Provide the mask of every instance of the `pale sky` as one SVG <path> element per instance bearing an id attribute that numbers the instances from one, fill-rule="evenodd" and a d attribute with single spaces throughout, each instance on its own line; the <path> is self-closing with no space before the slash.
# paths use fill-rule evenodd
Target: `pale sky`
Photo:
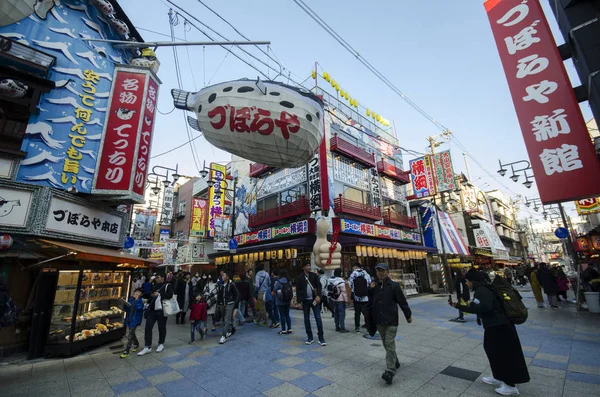
<path id="1" fill-rule="evenodd" d="M 495 178 L 490 176 L 469 158 L 472 179 L 484 190 L 500 189 L 508 196 L 522 194 L 530 198 L 538 197 L 536 186 L 526 189 L 522 184 L 498 175 L 498 158 L 505 163 L 528 158 L 505 77 L 482 0 L 430 0 L 426 1 L 390 0 L 373 0 L 367 3 L 360 0 L 304 1 L 364 57 L 423 109 L 451 130 L 470 152 Z M 374 110 L 395 123 L 400 146 L 421 152 L 427 148 L 427 137 L 441 132 L 382 83 L 320 27 L 291 0 L 202 0 L 250 39 L 272 41 L 268 52 L 285 67 L 284 76 L 291 74 L 293 80 L 302 81 L 309 77 L 316 61 L 362 104 Z M 255 78 L 259 73 L 219 47 L 178 47 L 184 90 L 199 91 L 204 85 L 241 78 Z M 168 13 L 170 6 L 165 0 L 119 0 L 123 8 L 146 41 L 170 41 L 167 37 L 141 29 L 149 29 L 170 36 Z M 157 114 L 152 154 L 156 155 L 188 141 L 183 112 L 176 109 L 167 115 Z M 170 90 L 177 87 L 172 49 L 163 47 L 156 52 L 162 65 L 159 74 L 162 84 L 159 99 L 159 110 L 165 114 L 173 109 Z M 177 4 L 230 40 L 240 40 L 238 34 L 196 0 L 177 0 Z M 178 162 L 181 174 L 198 175 L 189 144 L 169 154 L 153 159 L 152 163 L 172 167 Z M 203 161 L 228 161 L 231 157 L 200 138 L 194 142 L 201 166 Z M 190 41 L 207 41 L 206 37 L 191 26 L 184 30 L 184 20 L 179 17 L 179 24 L 174 27 L 176 37 Z M 466 171 L 461 149 L 452 141 L 437 150 L 451 149 L 456 173 Z M 559 45 L 564 42 L 547 2 L 541 0 Z M 569 61 L 567 69 L 575 85 L 580 85 L 574 68 Z M 247 50 L 266 63 L 268 58 L 252 46 Z M 267 68 L 245 54 L 245 59 L 267 73 Z M 523 206 L 522 216 L 541 216 Z M 592 116 L 585 102 L 582 107 L 586 120 Z M 413 157 L 404 154 L 405 165 Z"/>

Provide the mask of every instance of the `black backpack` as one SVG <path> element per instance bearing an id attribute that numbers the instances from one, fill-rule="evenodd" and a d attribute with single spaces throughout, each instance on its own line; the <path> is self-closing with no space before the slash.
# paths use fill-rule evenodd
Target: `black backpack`
<path id="1" fill-rule="evenodd" d="M 293 297 L 293 290 L 292 286 L 290 282 L 283 284 L 282 282 L 282 287 L 277 291 L 277 295 L 278 299 L 279 299 L 285 303 L 288 303 L 292 301 Z"/>
<path id="2" fill-rule="evenodd" d="M 368 288 L 367 281 L 363 274 L 354 279 L 353 285 L 354 287 L 354 295 L 360 297 L 364 297 L 368 296 Z"/>
<path id="3" fill-rule="evenodd" d="M 507 282 L 500 277 L 496 277 L 491 285 L 488 286 L 495 294 L 498 298 L 505 313 L 509 319 L 513 324 L 518 325 L 525 323 L 528 317 L 528 308 L 523 304 L 521 295 Z"/>
<path id="4" fill-rule="evenodd" d="M 333 285 L 333 283 L 328 283 L 327 287 L 328 295 L 329 298 L 336 300 L 339 298 L 340 294 L 338 289 L 337 286 Z"/>
<path id="5" fill-rule="evenodd" d="M 0 317 L 0 328 L 14 325 L 18 320 L 18 310 L 12 299 L 7 295 L 2 293 L 5 297 L 5 306 L 1 309 L 3 309 L 3 313 Z"/>

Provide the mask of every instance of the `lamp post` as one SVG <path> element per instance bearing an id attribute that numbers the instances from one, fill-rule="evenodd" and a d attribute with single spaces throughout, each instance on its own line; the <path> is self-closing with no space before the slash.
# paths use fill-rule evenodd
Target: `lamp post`
<path id="1" fill-rule="evenodd" d="M 505 176 L 507 171 L 506 167 L 510 166 L 512 173 L 510 177 L 514 182 L 518 182 L 520 176 L 519 173 L 522 172 L 526 180 L 522 183 L 528 188 L 532 188 L 530 187 L 534 184 L 530 178 L 533 178 L 533 175 L 528 175 L 527 171 L 531 169 L 531 164 L 526 160 L 522 160 L 510 163 L 502 164 L 501 160 L 499 160 L 500 169 L 497 171 L 501 176 Z M 514 168 L 518 165 L 523 168 Z"/>

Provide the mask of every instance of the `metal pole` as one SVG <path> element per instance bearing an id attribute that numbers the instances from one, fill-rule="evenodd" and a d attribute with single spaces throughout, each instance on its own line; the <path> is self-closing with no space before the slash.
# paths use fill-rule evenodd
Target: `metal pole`
<path id="1" fill-rule="evenodd" d="M 235 235 L 236 221 L 235 211 L 236 201 L 236 195 L 237 177 L 235 177 L 233 181 L 233 196 L 232 201 L 231 218 L 231 238 L 233 239 Z"/>
<path id="2" fill-rule="evenodd" d="M 132 47 L 137 48 L 160 47 L 185 46 L 216 46 L 233 45 L 237 46 L 244 45 L 270 45 L 271 41 L 209 41 L 187 42 L 136 42 L 116 40 L 100 39 L 95 39 L 89 38 L 81 40 L 88 41 L 105 43 L 109 43 L 119 47 Z"/>
<path id="3" fill-rule="evenodd" d="M 452 274 L 448 266 L 447 258 L 444 241 L 442 228 L 439 216 L 439 208 L 435 204 L 436 210 L 436 217 L 440 238 L 442 253 L 442 261 L 444 268 L 443 273 L 451 278 Z M 450 279 L 446 278 L 446 282 L 444 288 L 446 292 L 452 292 L 452 288 L 450 284 Z M 440 194 L 443 208 L 445 205 L 445 200 L 443 194 Z"/>
<path id="4" fill-rule="evenodd" d="M 469 181 L 471 181 L 471 176 L 470 169 L 466 153 L 463 153 L 464 160 L 466 168 L 466 170 Z"/>
<path id="5" fill-rule="evenodd" d="M 573 250 L 573 244 L 571 236 L 571 233 L 569 228 L 562 204 L 563 203 L 558 203 L 558 205 L 560 212 L 563 224 L 563 225 L 569 232 L 567 238 L 568 241 L 567 252 L 571 260 L 571 266 L 573 267 L 577 266 L 576 259 L 576 257 Z"/>

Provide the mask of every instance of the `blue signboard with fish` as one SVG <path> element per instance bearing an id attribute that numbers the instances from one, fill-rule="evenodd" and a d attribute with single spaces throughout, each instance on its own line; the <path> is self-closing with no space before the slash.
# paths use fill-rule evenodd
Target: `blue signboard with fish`
<path id="1" fill-rule="evenodd" d="M 20 165 L 17 177 L 18 181 L 67 190 L 74 189 L 83 193 L 90 192 L 105 120 L 108 100 L 115 66 L 125 62 L 129 56 L 126 52 L 114 48 L 108 43 L 83 41 L 88 38 L 121 40 L 114 29 L 122 28 L 115 24 L 115 20 L 107 18 L 97 9 L 107 5 L 105 0 L 96 1 L 97 7 L 84 0 L 41 1 L 48 6 L 48 10 L 35 13 L 11 25 L 0 27 L 0 34 L 13 40 L 57 57 L 49 77 L 56 83 L 56 88 L 41 97 L 38 113 L 30 118 L 21 150 L 27 153 Z"/>

